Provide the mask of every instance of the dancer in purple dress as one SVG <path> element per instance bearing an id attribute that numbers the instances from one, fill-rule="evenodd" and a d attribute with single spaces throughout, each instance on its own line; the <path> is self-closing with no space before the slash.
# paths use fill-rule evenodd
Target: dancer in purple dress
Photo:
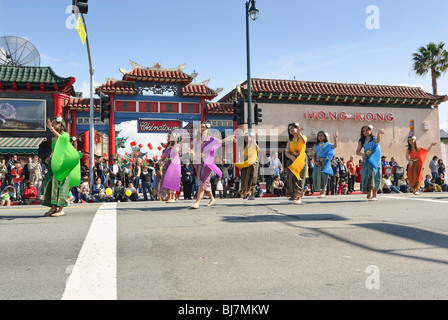
<path id="1" fill-rule="evenodd" d="M 198 191 L 196 195 L 196 202 L 189 208 L 194 209 L 199 208 L 200 201 L 204 195 L 205 192 L 210 199 L 210 200 L 207 206 L 211 206 L 215 204 L 215 199 L 212 193 L 210 179 L 212 172 L 222 178 L 222 172 L 216 164 L 214 160 L 215 152 L 227 141 L 234 139 L 234 136 L 230 136 L 223 140 L 220 140 L 208 134 L 210 124 L 205 122 L 201 122 L 200 130 L 201 138 L 194 147 L 194 154 L 196 161 L 194 161 L 194 166 L 198 180 Z"/>
<path id="2" fill-rule="evenodd" d="M 179 134 L 174 132 L 173 132 L 168 135 L 168 140 L 169 142 L 165 150 L 161 160 L 164 162 L 163 171 L 160 187 L 159 194 L 164 200 L 166 197 L 166 202 L 169 203 L 175 202 L 175 198 L 176 192 L 180 192 L 181 174 L 181 165 L 179 153 L 180 149 L 179 142 Z"/>

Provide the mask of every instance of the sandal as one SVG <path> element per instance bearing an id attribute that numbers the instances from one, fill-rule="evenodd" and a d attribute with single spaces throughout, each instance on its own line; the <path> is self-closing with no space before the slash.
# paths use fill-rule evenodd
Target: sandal
<path id="1" fill-rule="evenodd" d="M 45 213 L 44 216 L 44 217 L 48 217 L 57 212 L 58 211 L 52 211 L 51 209 Z"/>
<path id="2" fill-rule="evenodd" d="M 54 213 L 49 216 L 54 217 L 65 216 L 66 215 L 64 211 L 58 211 Z"/>
<path id="3" fill-rule="evenodd" d="M 190 206 L 190 209 L 198 209 L 199 207 L 199 205 L 192 204 L 194 205 Z"/>

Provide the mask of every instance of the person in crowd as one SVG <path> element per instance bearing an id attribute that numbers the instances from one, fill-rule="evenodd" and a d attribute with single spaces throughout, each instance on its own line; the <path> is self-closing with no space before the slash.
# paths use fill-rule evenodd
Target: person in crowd
<path id="1" fill-rule="evenodd" d="M 23 204 L 27 205 L 31 205 L 32 203 L 36 202 L 37 196 L 38 195 L 37 192 L 36 188 L 34 186 L 34 182 L 33 180 L 29 180 L 26 185 L 28 185 L 27 186 L 24 191 L 24 197 Z"/>
<path id="2" fill-rule="evenodd" d="M 363 160 L 361 159 L 359 159 L 358 164 L 356 166 L 356 172 L 355 183 L 360 183 L 360 190 L 362 190 L 361 179 L 361 172 Z"/>
<path id="3" fill-rule="evenodd" d="M 436 156 L 434 156 L 430 162 L 429 165 L 429 167 L 431 171 L 432 178 L 435 179 L 438 177 L 438 163 L 437 165 L 438 157 Z M 429 150 L 428 151 L 429 153 Z"/>
<path id="4" fill-rule="evenodd" d="M 7 170 L 5 165 L 2 165 L 4 164 L 0 162 L 0 191 L 1 191 L 5 188 L 6 184 L 6 178 Z"/>
<path id="5" fill-rule="evenodd" d="M 441 186 L 436 183 L 435 184 L 435 180 L 431 175 L 427 174 L 426 177 L 424 184 L 425 190 L 431 192 L 441 192 L 442 190 Z"/>
<path id="6" fill-rule="evenodd" d="M 244 159 L 243 162 L 235 163 L 235 166 L 240 169 L 240 193 L 243 199 L 255 200 L 255 189 L 257 184 L 258 176 L 258 168 L 259 164 L 258 157 L 258 146 L 256 142 L 256 138 L 254 132 L 247 132 L 244 136 L 244 148 L 243 155 Z"/>
<path id="7" fill-rule="evenodd" d="M 345 180 L 344 178 L 341 178 L 339 182 L 338 189 L 337 195 L 347 195 L 348 191 L 348 185 Z"/>
<path id="8" fill-rule="evenodd" d="M 141 186 L 140 175 L 142 171 L 143 161 L 141 158 L 137 158 L 133 163 L 132 170 L 132 175 L 131 180 L 133 183 L 133 184 L 137 191 L 138 193 L 138 189 Z"/>
<path id="9" fill-rule="evenodd" d="M 137 190 L 132 182 L 131 181 L 128 185 L 127 189 L 125 191 L 125 200 L 123 201 L 134 201 L 132 202 L 138 201 L 138 195 Z"/>
<path id="10" fill-rule="evenodd" d="M 285 154 L 288 159 L 290 159 L 291 164 L 288 168 L 288 175 L 286 196 L 289 197 L 289 200 L 294 201 L 294 204 L 300 204 L 302 203 L 301 199 L 303 195 L 307 169 L 307 158 L 305 153 L 307 137 L 301 133 L 305 128 L 301 128 L 299 123 L 290 123 L 288 126 L 288 135 L 289 139 L 285 150 Z"/>
<path id="11" fill-rule="evenodd" d="M 155 174 L 154 172 L 154 168 L 153 168 L 146 165 L 142 167 L 142 171 L 140 175 L 141 184 L 142 186 L 142 190 L 144 201 L 148 201 L 148 193 L 151 201 L 154 201 L 154 196 L 152 186 L 153 178 Z"/>
<path id="12" fill-rule="evenodd" d="M 198 188 L 196 196 L 196 200 L 190 208 L 193 209 L 198 209 L 201 200 L 205 193 L 207 194 L 210 200 L 207 206 L 212 206 L 215 202 L 215 198 L 213 197 L 210 180 L 211 173 L 215 172 L 218 176 L 222 177 L 222 172 L 217 166 L 214 161 L 214 154 L 226 141 L 233 140 L 235 136 L 230 136 L 223 140 L 218 139 L 209 134 L 210 124 L 206 122 L 201 122 L 199 130 L 196 134 L 198 135 L 198 141 L 194 147 L 193 152 L 195 171 L 198 184 Z"/>
<path id="13" fill-rule="evenodd" d="M 305 184 L 309 187 L 308 188 L 306 194 L 312 195 L 314 192 L 313 173 L 315 166 L 314 159 L 311 155 L 311 157 L 308 157 L 308 170 Z"/>
<path id="14" fill-rule="evenodd" d="M 96 175 L 95 180 L 96 183 L 96 179 L 99 178 L 101 179 L 101 184 L 103 184 L 103 186 L 106 182 L 106 178 L 107 168 L 106 160 L 104 157 L 100 156 L 97 161 L 95 165 L 95 171 Z"/>
<path id="15" fill-rule="evenodd" d="M 23 201 L 24 191 L 24 177 L 23 166 L 22 168 L 21 163 L 19 160 L 15 160 L 14 163 L 14 167 L 11 171 L 12 179 L 14 187 L 16 192 L 18 202 L 19 201 Z"/>
<path id="16" fill-rule="evenodd" d="M 442 159 L 438 159 L 437 164 L 438 175 L 440 176 L 442 173 L 443 177 L 445 177 L 446 169 Z"/>
<path id="17" fill-rule="evenodd" d="M 78 202 L 82 201 L 87 202 L 90 200 L 90 189 L 88 181 L 88 177 L 84 177 L 83 180 L 82 184 L 81 182 L 78 188 Z"/>
<path id="18" fill-rule="evenodd" d="M 356 166 L 353 155 L 352 154 L 347 162 L 347 166 L 348 182 L 347 181 L 348 187 L 348 194 L 349 194 L 355 191 L 354 188 L 356 177 Z"/>
<path id="19" fill-rule="evenodd" d="M 381 165 L 381 149 L 379 144 L 381 140 L 381 136 L 385 133 L 379 128 L 376 138 L 372 132 L 373 126 L 363 126 L 361 129 L 361 134 L 356 152 L 357 155 L 363 157 L 363 164 L 361 168 L 361 183 L 362 191 L 367 192 L 367 199 L 371 201 L 377 201 L 377 193 L 380 186 L 382 174 Z M 364 153 L 360 150 L 364 149 Z"/>
<path id="20" fill-rule="evenodd" d="M 104 202 L 106 199 L 105 189 L 106 189 L 103 183 L 102 184 L 102 180 L 99 176 L 95 181 L 95 184 L 93 184 L 92 189 L 92 197 L 95 203 L 96 202 Z"/>
<path id="21" fill-rule="evenodd" d="M 125 201 L 126 197 L 125 193 L 125 189 L 123 185 L 121 180 L 117 180 L 114 186 L 113 192 L 114 200 L 118 202 Z"/>
<path id="22" fill-rule="evenodd" d="M 337 194 L 337 190 L 339 182 L 339 173 L 340 167 L 339 163 L 340 161 L 338 157 L 336 156 L 335 155 L 331 161 L 331 166 L 333 174 L 329 176 L 329 184 L 330 182 L 329 189 L 329 193 L 333 195 L 336 194 Z"/>
<path id="23" fill-rule="evenodd" d="M 410 189 L 408 184 L 404 176 L 401 176 L 399 180 L 398 178 L 397 185 L 397 186 L 402 193 L 408 193 Z"/>
<path id="24" fill-rule="evenodd" d="M 426 149 L 417 145 L 416 138 L 415 136 L 410 136 L 407 140 L 407 144 L 408 144 L 406 152 L 406 158 L 408 162 L 408 179 L 410 188 L 413 190 L 414 195 L 418 195 L 419 191 L 423 173 L 423 168 L 427 155 L 433 146 L 438 143 L 433 143 Z"/>
<path id="25" fill-rule="evenodd" d="M 12 169 L 16 168 L 15 167 L 14 162 L 18 160 L 18 156 L 17 155 L 13 155 L 6 164 L 7 173 L 6 176 L 6 180 L 5 185 L 13 185 Z"/>
<path id="26" fill-rule="evenodd" d="M 228 189 L 229 175 L 229 170 L 232 170 L 233 173 L 233 165 L 227 162 L 228 161 L 224 158 L 222 161 L 222 164 L 218 164 L 218 168 L 221 170 L 222 174 L 222 179 L 221 179 L 223 190 L 223 197 L 226 198 L 227 196 Z M 192 170 L 194 169 L 192 168 L 191 168 Z"/>
<path id="27" fill-rule="evenodd" d="M 448 191 L 448 184 L 446 183 L 445 182 L 444 177 L 444 173 L 439 173 L 439 175 L 435 182 L 437 184 L 441 187 L 444 192 Z"/>
<path id="28" fill-rule="evenodd" d="M 15 190 L 13 186 L 11 185 L 7 186 L 6 186 L 0 194 L 1 207 L 2 206 L 10 206 L 12 200 L 15 200 L 16 196 Z"/>
<path id="29" fill-rule="evenodd" d="M 48 161 L 48 171 L 44 185 L 44 189 L 42 205 L 51 207 L 49 211 L 45 213 L 45 216 L 59 217 L 65 215 L 63 208 L 68 206 L 67 199 L 71 187 L 79 184 L 80 173 L 80 166 L 79 164 L 80 156 L 76 149 L 70 144 L 70 137 L 66 131 L 62 117 L 58 117 L 52 121 L 48 118 L 47 123 L 47 127 L 54 135 L 52 143 L 52 153 Z"/>
<path id="30" fill-rule="evenodd" d="M 34 181 L 34 187 L 36 188 L 37 192 L 37 200 L 40 200 L 41 196 L 42 185 L 43 177 L 43 172 L 41 164 L 39 160 L 38 156 L 34 156 L 32 160 L 28 165 L 29 173 L 29 179 L 30 181 Z"/>
<path id="31" fill-rule="evenodd" d="M 275 175 L 272 184 L 272 194 L 277 195 L 275 196 L 283 197 L 285 194 L 285 186 L 283 181 L 281 180 L 279 175 Z"/>
<path id="32" fill-rule="evenodd" d="M 278 156 L 278 152 L 272 152 L 271 155 L 271 163 L 273 167 L 273 176 L 274 178 L 277 174 L 280 177 L 283 171 L 283 166 Z"/>
<path id="33" fill-rule="evenodd" d="M 315 166 L 312 173 L 312 180 L 314 185 L 314 189 L 320 193 L 319 196 L 321 198 L 325 197 L 325 193 L 329 177 L 333 175 L 333 171 L 331 165 L 332 158 L 334 157 L 334 150 L 337 146 L 338 131 L 333 134 L 333 145 L 328 141 L 328 137 L 327 133 L 323 131 L 319 131 L 317 134 L 317 142 L 313 149 L 313 157 Z"/>
<path id="34" fill-rule="evenodd" d="M 382 157 L 381 155 L 381 161 L 382 175 L 385 175 L 386 173 L 386 168 L 389 167 L 389 162 L 387 161 L 387 157 L 383 155 Z"/>
<path id="35" fill-rule="evenodd" d="M 187 200 L 191 200 L 192 198 L 192 189 L 193 177 L 194 173 L 193 169 L 190 165 L 190 161 L 185 161 L 182 166 L 181 171 L 181 180 L 183 187 L 184 199 Z"/>
<path id="36" fill-rule="evenodd" d="M 395 158 L 396 157 L 391 157 L 391 159 L 389 163 L 390 166 L 393 167 L 399 166 Z"/>
<path id="37" fill-rule="evenodd" d="M 230 197 L 234 198 L 239 197 L 239 179 L 237 176 L 229 181 L 229 193 Z"/>
<path id="38" fill-rule="evenodd" d="M 124 179 L 123 178 L 123 172 L 121 167 L 118 162 L 118 160 L 116 157 L 113 161 L 113 162 L 109 167 L 109 183 L 111 187 L 115 186 L 116 181 Z"/>
<path id="39" fill-rule="evenodd" d="M 161 187 L 161 182 L 163 175 L 163 164 L 161 164 L 158 160 L 154 165 L 156 182 L 154 188 L 154 194 L 155 200 L 163 200 L 159 193 L 159 191 Z"/>
<path id="40" fill-rule="evenodd" d="M 389 177 L 389 175 L 383 175 L 380 187 L 380 190 L 384 193 L 401 193 L 400 189 L 396 186 L 393 185 Z"/>

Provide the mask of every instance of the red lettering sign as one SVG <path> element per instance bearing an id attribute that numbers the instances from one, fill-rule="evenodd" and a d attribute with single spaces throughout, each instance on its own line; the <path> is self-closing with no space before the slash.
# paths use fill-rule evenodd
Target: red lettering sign
<path id="1" fill-rule="evenodd" d="M 308 120 L 316 120 L 314 119 L 323 120 L 337 120 L 344 121 L 348 119 L 353 119 L 356 121 L 385 121 L 392 122 L 395 116 L 391 113 L 383 114 L 385 113 L 375 113 L 371 112 L 363 113 L 357 112 L 354 114 L 349 114 L 343 111 L 342 112 L 330 111 L 325 111 L 319 110 L 321 111 L 306 111 L 305 118 Z"/>

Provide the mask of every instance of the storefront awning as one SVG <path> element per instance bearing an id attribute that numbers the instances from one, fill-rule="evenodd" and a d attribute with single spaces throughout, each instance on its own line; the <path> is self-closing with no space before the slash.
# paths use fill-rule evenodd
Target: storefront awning
<path id="1" fill-rule="evenodd" d="M 47 139 L 42 137 L 37 138 L 17 137 L 0 137 L 0 154 L 38 154 L 39 145 Z"/>

